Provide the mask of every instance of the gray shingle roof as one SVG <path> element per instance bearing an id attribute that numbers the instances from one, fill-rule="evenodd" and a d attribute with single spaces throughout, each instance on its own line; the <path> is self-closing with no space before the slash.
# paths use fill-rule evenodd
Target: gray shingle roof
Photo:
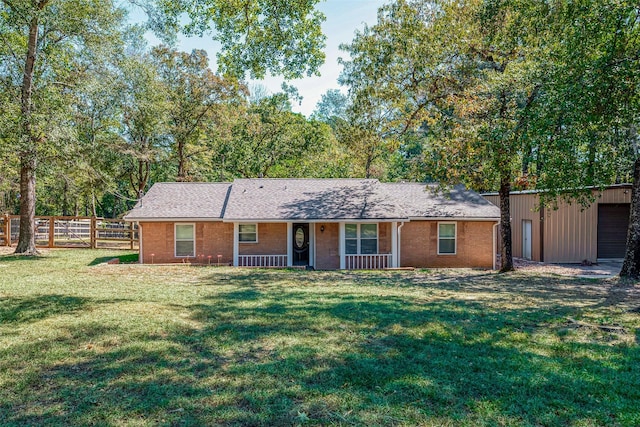
<path id="1" fill-rule="evenodd" d="M 285 220 L 300 221 L 323 220 L 399 220 L 411 218 L 499 218 L 499 209 L 476 193 L 459 186 L 452 189 L 447 193 L 438 192 L 436 186 L 417 183 L 382 183 L 374 179 L 237 179 L 232 183 L 156 183 L 139 203 L 125 218 L 129 220 L 159 219 L 168 218 L 178 219 L 201 218 L 222 219 L 230 221 L 270 221 Z"/>
<path id="2" fill-rule="evenodd" d="M 237 220 L 276 220 L 280 219 L 297 220 L 307 220 L 324 219 L 328 220 L 349 219 L 399 219 L 405 217 L 403 209 L 386 196 L 377 180 L 365 179 L 236 179 L 233 184 L 224 219 Z"/>
<path id="3" fill-rule="evenodd" d="M 163 219 L 201 219 L 205 218 L 222 219 L 231 183 L 156 183 L 124 218 L 128 220 Z"/>
<path id="4" fill-rule="evenodd" d="M 390 198 L 394 199 L 398 205 L 402 206 L 407 217 L 412 218 L 499 218 L 500 213 L 498 208 L 477 193 L 466 189 L 462 186 L 458 186 L 442 191 L 434 184 L 408 183 L 380 183 L 385 189 Z"/>

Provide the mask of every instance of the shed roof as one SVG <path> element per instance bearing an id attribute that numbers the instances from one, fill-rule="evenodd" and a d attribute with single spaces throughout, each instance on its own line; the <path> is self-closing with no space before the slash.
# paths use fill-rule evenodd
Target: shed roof
<path id="1" fill-rule="evenodd" d="M 144 196 L 124 218 L 132 221 L 142 220 L 183 219 L 222 219 L 231 183 L 155 183 Z"/>
<path id="2" fill-rule="evenodd" d="M 455 187 L 446 192 L 439 191 L 437 186 L 418 183 L 381 183 L 375 179 L 237 179 L 232 183 L 156 183 L 130 213 L 125 216 L 126 220 L 199 219 L 222 219 L 226 221 L 284 221 L 393 220 L 446 218 L 485 219 L 499 219 L 499 209 L 476 193 L 461 186 Z"/>

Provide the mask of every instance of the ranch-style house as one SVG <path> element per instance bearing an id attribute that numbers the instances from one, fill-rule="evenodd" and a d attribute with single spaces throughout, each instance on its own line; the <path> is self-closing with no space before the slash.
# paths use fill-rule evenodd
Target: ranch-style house
<path id="1" fill-rule="evenodd" d="M 374 179 L 237 179 L 230 183 L 156 183 L 124 218 L 139 225 L 141 264 L 182 262 L 253 267 L 284 267 L 295 266 L 319 269 L 377 269 L 407 267 L 428 268 L 456 267 L 495 268 L 495 246 L 499 209 L 476 193 L 457 186 L 443 193 L 434 185 L 415 183 L 382 183 Z"/>

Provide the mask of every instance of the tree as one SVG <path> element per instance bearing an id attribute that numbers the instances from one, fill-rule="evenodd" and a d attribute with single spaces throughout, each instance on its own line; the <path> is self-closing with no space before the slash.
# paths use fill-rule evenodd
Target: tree
<path id="1" fill-rule="evenodd" d="M 349 103 L 349 98 L 338 89 L 329 89 L 325 94 L 321 95 L 321 99 L 317 104 L 311 118 L 324 122 L 335 128 L 338 120 L 346 120 L 347 116 L 347 110 Z"/>
<path id="2" fill-rule="evenodd" d="M 217 61 L 223 74 L 232 76 L 242 79 L 247 72 L 254 79 L 263 78 L 266 74 L 283 75 L 287 80 L 317 73 L 324 60 L 323 51 L 325 38 L 321 30 L 321 24 L 324 20 L 324 15 L 314 8 L 320 0 L 250 0 L 241 2 L 224 0 L 198 0 L 177 2 L 173 0 L 140 0 L 151 18 L 152 28 L 169 38 L 179 30 L 188 35 L 209 35 L 222 45 L 217 57 Z"/>
<path id="3" fill-rule="evenodd" d="M 550 30 L 547 37 L 550 61 L 546 71 L 548 78 L 542 88 L 531 137 L 535 142 L 535 150 L 532 154 L 532 165 L 538 185 L 549 190 L 544 195 L 548 200 L 559 196 L 591 203 L 591 191 L 578 191 L 588 185 L 601 186 L 633 179 L 632 200 L 626 254 L 620 276 L 640 277 L 640 154 L 637 128 L 640 121 L 640 11 L 637 1 L 590 1 L 579 3 L 557 0 L 549 10 L 547 21 Z"/>
<path id="4" fill-rule="evenodd" d="M 19 96 L 11 100 L 21 106 L 15 122 L 19 124 L 16 130 L 15 146 L 20 162 L 20 231 L 16 253 L 33 254 L 37 253 L 35 245 L 35 206 L 36 170 L 39 159 L 55 138 L 55 130 L 60 124 L 58 114 L 64 115 L 64 99 L 77 78 L 81 78 L 82 59 L 86 59 L 85 53 L 93 52 L 110 41 L 112 33 L 118 28 L 124 15 L 124 11 L 115 7 L 111 1 L 84 0 L 36 0 L 25 2 L 2 0 L 0 4 L 0 25 L 3 43 L 8 47 L 4 50 L 2 71 L 5 82 L 12 80 L 13 84 L 19 88 Z M 48 61 L 38 61 L 41 56 L 46 57 Z"/>
<path id="5" fill-rule="evenodd" d="M 314 121 L 308 121 L 303 115 L 292 112 L 288 94 L 279 93 L 269 97 L 260 99 L 257 103 L 235 108 L 235 112 L 230 111 L 229 115 L 234 114 L 230 135 L 226 138 L 221 138 L 212 153 L 217 168 L 226 174 L 218 179 L 224 180 L 234 177 L 274 177 L 274 171 L 279 170 L 286 176 L 296 175 L 292 172 L 293 164 L 301 162 L 306 156 L 321 152 L 324 148 L 328 133 L 327 125 Z"/>
<path id="6" fill-rule="evenodd" d="M 213 121 L 223 103 L 240 102 L 240 98 L 247 95 L 247 90 L 234 79 L 224 79 L 212 72 L 208 66 L 208 57 L 204 50 L 194 50 L 190 53 L 180 52 L 164 46 L 153 48 L 151 55 L 158 69 L 166 99 L 168 122 L 166 131 L 172 147 L 172 153 L 177 165 L 176 181 L 188 181 L 202 179 L 205 171 L 197 171 L 198 163 L 204 162 L 206 153 L 212 148 L 207 142 L 212 138 L 211 131 L 214 126 Z"/>
<path id="7" fill-rule="evenodd" d="M 120 150 L 130 160 L 126 172 L 134 198 L 140 197 L 146 190 L 150 179 L 151 167 L 168 156 L 166 131 L 168 127 L 168 120 L 167 113 L 169 105 L 164 94 L 164 87 L 159 76 L 158 70 L 149 55 L 134 53 L 123 60 L 121 77 L 122 91 L 122 125 L 123 129 Z"/>
<path id="8" fill-rule="evenodd" d="M 342 82 L 348 85 L 355 102 L 366 102 L 377 106 L 385 124 L 377 133 L 386 138 L 414 133 L 425 141 L 427 174 L 445 183 L 463 182 L 476 190 L 485 190 L 496 185 L 500 187 L 501 231 L 502 247 L 501 271 L 512 270 L 509 194 L 512 184 L 519 174 L 519 160 L 526 149 L 523 134 L 530 116 L 529 112 L 538 95 L 536 62 L 532 58 L 537 43 L 518 28 L 522 15 L 507 2 L 399 0 L 380 9 L 377 24 L 357 34 L 353 42 L 344 48 L 351 54 L 351 61 L 346 62 Z"/>
<path id="9" fill-rule="evenodd" d="M 8 0 L 0 0 L 0 34 L 4 46 L 0 51 L 3 64 L 0 68 L 4 81 L 18 88 L 14 101 L 21 107 L 10 125 L 19 125 L 13 139 L 20 163 L 20 200 L 21 224 L 17 253 L 35 254 L 35 172 L 43 153 L 60 133 L 55 130 L 57 123 L 51 116 L 51 112 L 59 112 L 61 116 L 69 102 L 61 99 L 73 92 L 75 79 L 88 63 L 79 64 L 76 59 L 80 57 L 99 58 L 104 48 L 112 38 L 111 34 L 119 29 L 125 11 L 115 7 L 113 1 L 81 0 L 35 0 L 15 2 Z M 178 30 L 184 13 L 191 18 L 191 22 L 181 30 L 191 34 L 209 32 L 223 45 L 218 61 L 227 73 L 242 77 L 247 69 L 254 77 L 262 76 L 267 72 L 283 74 L 287 77 L 295 77 L 316 72 L 324 57 L 321 51 L 325 40 L 319 28 L 324 16 L 314 9 L 317 0 L 292 3 L 258 0 L 240 4 L 218 0 L 202 0 L 190 2 L 176 2 L 164 0 L 149 0 L 145 5 L 156 28 L 170 34 Z M 138 165 L 138 188 L 149 178 L 144 162 Z"/>

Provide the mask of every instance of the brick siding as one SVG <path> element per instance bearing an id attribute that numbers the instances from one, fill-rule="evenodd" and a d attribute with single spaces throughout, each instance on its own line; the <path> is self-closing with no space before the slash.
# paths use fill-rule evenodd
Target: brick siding
<path id="1" fill-rule="evenodd" d="M 258 233 L 258 243 L 239 243 L 239 255 L 287 255 L 287 223 L 260 223 L 257 225 Z M 233 234 L 230 241 L 233 242 Z"/>
<path id="2" fill-rule="evenodd" d="M 220 262 L 224 264 L 232 264 L 233 256 L 233 224 L 218 222 L 195 222 L 196 257 L 191 258 L 175 257 L 174 222 L 152 222 L 140 223 L 142 230 L 142 242 L 143 264 L 157 263 L 195 262 L 209 262 L 208 256 L 211 256 L 211 263 L 218 263 L 218 255 L 222 255 Z"/>
<path id="3" fill-rule="evenodd" d="M 463 267 L 476 268 L 493 268 L 493 228 L 494 222 L 466 221 L 457 221 L 456 255 L 437 255 L 438 235 L 438 221 L 412 221 L 405 224 L 401 230 L 401 266 L 408 266 L 422 268 L 459 268 Z"/>

